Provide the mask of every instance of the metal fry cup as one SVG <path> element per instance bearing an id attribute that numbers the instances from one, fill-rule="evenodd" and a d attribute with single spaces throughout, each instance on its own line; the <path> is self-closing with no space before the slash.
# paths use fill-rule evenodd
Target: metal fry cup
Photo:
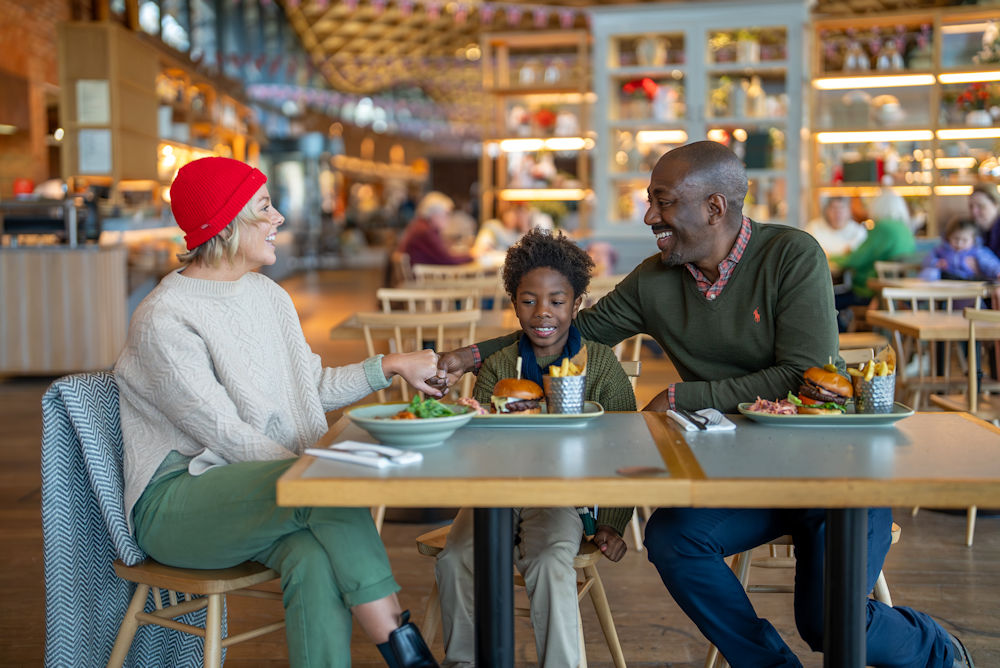
<path id="1" fill-rule="evenodd" d="M 545 394 L 547 413 L 579 414 L 583 412 L 584 394 L 586 375 L 555 377 L 544 375 L 543 380 L 543 388 Z"/>
<path id="2" fill-rule="evenodd" d="M 856 413 L 879 414 L 889 413 L 893 410 L 895 389 L 895 373 L 884 376 L 875 376 L 868 382 L 862 376 L 854 377 L 854 400 Z"/>

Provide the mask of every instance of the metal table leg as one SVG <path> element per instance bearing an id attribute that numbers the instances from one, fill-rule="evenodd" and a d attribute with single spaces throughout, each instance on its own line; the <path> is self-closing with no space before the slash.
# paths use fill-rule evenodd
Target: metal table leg
<path id="1" fill-rule="evenodd" d="M 866 644 L 866 610 L 867 508 L 828 509 L 827 514 L 824 572 L 824 667 L 829 668 L 861 668 L 865 666 Z"/>
<path id="2" fill-rule="evenodd" d="M 513 520 L 510 508 L 475 508 L 474 513 L 474 547 L 475 651 L 477 666 L 484 668 L 513 668 L 514 659 L 513 604 Z"/>

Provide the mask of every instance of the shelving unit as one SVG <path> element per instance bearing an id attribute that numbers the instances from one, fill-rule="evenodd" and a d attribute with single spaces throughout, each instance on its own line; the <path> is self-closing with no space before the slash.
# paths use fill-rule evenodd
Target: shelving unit
<path id="1" fill-rule="evenodd" d="M 1000 149 L 1000 21 L 995 10 L 953 8 L 847 19 L 816 20 L 814 26 L 816 48 L 813 53 L 811 170 L 812 211 L 817 215 L 824 197 L 838 195 L 867 197 L 876 194 L 880 187 L 890 187 L 907 199 L 912 211 L 926 217 L 926 235 L 937 236 L 950 215 L 966 211 L 964 198 L 978 181 L 1000 182 L 997 155 Z M 958 97 L 966 91 L 985 91 L 988 99 L 971 101 L 967 110 L 961 107 Z M 992 30 L 992 49 L 983 43 L 986 32 Z M 988 111 L 996 106 L 996 117 Z"/>
<path id="2" fill-rule="evenodd" d="M 544 208 L 544 203 L 558 203 L 577 209 L 579 229 L 586 229 L 589 223 L 591 194 L 590 153 L 595 143 L 590 128 L 590 109 L 593 99 L 590 89 L 589 34 L 581 30 L 492 33 L 482 35 L 483 87 L 492 100 L 480 165 L 481 211 L 484 220 L 495 216 L 498 202 L 526 202 L 538 208 Z"/>
<path id="3" fill-rule="evenodd" d="M 595 167 L 596 211 L 594 229 L 598 235 L 619 238 L 649 234 L 642 222 L 646 209 L 646 191 L 652 166 L 662 154 L 678 145 L 707 138 L 728 144 L 745 162 L 751 187 L 743 211 L 758 221 L 801 224 L 801 145 L 804 36 L 808 9 L 802 0 L 781 0 L 752 4 L 736 2 L 593 8 L 595 119 L 598 162 Z"/>
<path id="4" fill-rule="evenodd" d="M 161 206 L 160 189 L 170 184 L 177 169 L 190 160 L 209 155 L 222 155 L 255 163 L 259 156 L 258 129 L 251 109 L 234 98 L 218 82 L 200 74 L 155 41 L 113 22 L 72 22 L 59 25 L 60 101 L 61 122 L 65 132 L 63 143 L 63 177 L 74 191 L 78 185 L 99 185 L 109 188 L 110 205 L 129 214 L 141 212 L 156 216 Z"/>

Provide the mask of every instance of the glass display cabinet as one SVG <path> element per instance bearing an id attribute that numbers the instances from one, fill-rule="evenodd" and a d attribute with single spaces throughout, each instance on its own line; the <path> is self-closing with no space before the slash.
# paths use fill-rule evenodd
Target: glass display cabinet
<path id="1" fill-rule="evenodd" d="M 876 194 L 881 186 L 891 188 L 905 198 L 916 220 L 926 223 L 925 234 L 937 237 L 950 216 L 965 211 L 965 198 L 976 181 L 1000 182 L 1000 167 L 997 162 L 1000 138 L 1000 18 L 995 10 L 950 8 L 866 18 L 817 20 L 812 87 L 812 211 L 818 212 L 824 197 L 839 195 L 864 198 Z"/>
<path id="2" fill-rule="evenodd" d="M 480 166 L 480 203 L 483 221 L 496 216 L 498 207 L 504 202 L 525 202 L 535 209 L 549 214 L 560 227 L 583 230 L 587 228 L 592 197 L 590 154 L 594 147 L 594 137 L 590 127 L 590 108 L 594 100 L 590 88 L 589 34 L 581 30 L 492 33 L 482 36 L 483 87 L 491 102 Z"/>
<path id="3" fill-rule="evenodd" d="M 800 225 L 802 98 L 804 75 L 803 57 L 807 7 L 801 0 L 788 0 L 748 4 L 738 2 L 595 8 L 592 12 L 597 159 L 595 167 L 596 211 L 594 229 L 618 236 L 648 234 L 642 222 L 651 167 L 663 153 L 681 144 L 707 138 L 732 147 L 746 164 L 750 186 L 743 212 L 758 221 Z"/>

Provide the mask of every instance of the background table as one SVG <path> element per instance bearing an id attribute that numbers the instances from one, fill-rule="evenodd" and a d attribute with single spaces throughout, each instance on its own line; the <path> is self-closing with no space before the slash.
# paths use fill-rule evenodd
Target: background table
<path id="1" fill-rule="evenodd" d="M 628 505 L 718 507 L 830 507 L 826 567 L 863 582 L 865 567 L 865 536 L 864 507 L 918 505 L 962 508 L 972 505 L 1000 505 L 1000 429 L 960 413 L 919 413 L 888 427 L 798 427 L 757 424 L 736 415 L 736 432 L 680 432 L 660 413 L 609 413 L 584 428 L 546 429 L 465 427 L 441 446 L 425 449 L 422 464 L 380 471 L 304 456 L 277 483 L 278 504 L 285 506 L 474 506 L 482 509 L 529 505 Z M 477 600 L 477 653 L 481 666 L 512 666 L 512 622 L 504 626 L 511 612 L 511 513 L 500 510 L 477 512 L 476 532 L 490 533 L 494 550 L 489 571 L 480 567 L 478 548 L 476 574 L 492 582 L 494 594 L 508 600 Z M 826 597 L 828 620 L 834 608 L 854 617 L 846 622 L 838 620 L 826 634 L 826 666 L 864 666 L 863 610 L 858 597 L 841 588 Z M 372 440 L 344 417 L 319 441 L 321 447 L 342 439 Z M 617 474 L 624 466 L 650 470 L 650 475 L 634 477 Z"/>

